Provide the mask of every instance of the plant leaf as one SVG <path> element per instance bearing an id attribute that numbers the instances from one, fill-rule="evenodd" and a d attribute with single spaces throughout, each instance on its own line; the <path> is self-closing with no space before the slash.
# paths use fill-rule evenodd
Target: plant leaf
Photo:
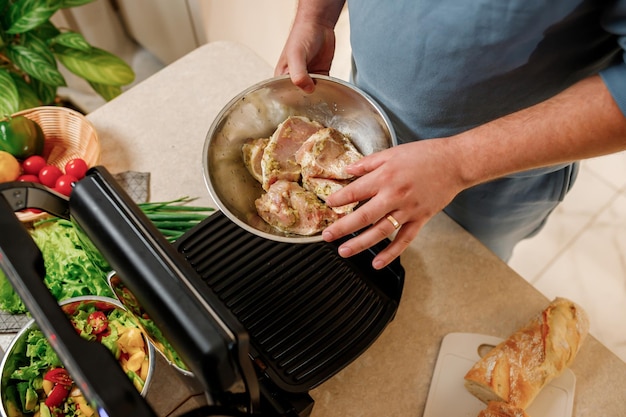
<path id="1" fill-rule="evenodd" d="M 4 69 L 0 69 L 0 116 L 3 116 L 7 114 L 12 114 L 18 111 L 19 107 L 19 101 L 18 90 L 12 77 L 10 76 L 8 71 Z"/>
<path id="2" fill-rule="evenodd" d="M 16 85 L 19 96 L 19 110 L 21 110 L 41 106 L 42 102 L 35 91 L 33 89 L 26 81 L 16 74 L 11 73 L 12 78 Z"/>
<path id="3" fill-rule="evenodd" d="M 135 74 L 131 67 L 120 58 L 108 52 L 93 46 L 89 52 L 87 52 L 55 45 L 53 51 L 58 60 L 69 70 L 75 74 L 91 82 L 109 85 L 120 86 L 130 84 L 135 79 Z"/>
<path id="4" fill-rule="evenodd" d="M 56 98 L 58 87 L 54 86 L 44 83 L 36 79 L 31 79 L 31 85 L 39 98 L 41 99 L 42 105 L 46 105 L 53 104 Z"/>
<path id="5" fill-rule="evenodd" d="M 19 68 L 32 77 L 46 83 L 57 87 L 66 85 L 65 79 L 56 67 L 56 63 L 52 64 L 44 57 L 39 53 L 21 45 L 11 45 L 7 50 L 8 55 Z"/>
<path id="6" fill-rule="evenodd" d="M 10 6 L 8 16 L 9 22 L 9 26 L 6 32 L 10 34 L 17 34 L 26 32 L 36 27 L 45 22 L 60 8 L 61 4 L 60 0 L 18 0 Z"/>
<path id="7" fill-rule="evenodd" d="M 74 32 L 68 31 L 60 34 L 51 39 L 51 43 L 55 43 L 71 48 L 86 52 L 90 51 L 92 47 L 85 39 L 81 34 Z"/>
<path id="8" fill-rule="evenodd" d="M 4 16 L 8 7 L 8 0 L 0 0 L 0 16 Z"/>
<path id="9" fill-rule="evenodd" d="M 31 31 L 37 35 L 40 39 L 45 40 L 51 39 L 61 33 L 56 27 L 53 23 L 48 20 Z"/>
<path id="10" fill-rule="evenodd" d="M 94 1 L 96 0 L 61 0 L 61 8 L 69 8 L 78 6 L 86 4 Z"/>
<path id="11" fill-rule="evenodd" d="M 101 84 L 92 82 L 89 82 L 90 86 L 102 97 L 107 101 L 109 101 L 120 95 L 122 91 L 121 87 L 112 85 Z"/>
<path id="12" fill-rule="evenodd" d="M 23 35 L 23 46 L 24 46 L 38 53 L 44 58 L 52 65 L 56 68 L 56 60 L 50 49 L 45 41 L 40 38 L 32 32 L 28 32 Z"/>

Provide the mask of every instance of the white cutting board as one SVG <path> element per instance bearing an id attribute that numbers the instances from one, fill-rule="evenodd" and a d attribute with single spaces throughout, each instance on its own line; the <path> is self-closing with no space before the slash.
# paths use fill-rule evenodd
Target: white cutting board
<path id="1" fill-rule="evenodd" d="M 464 386 L 464 377 L 467 372 L 480 358 L 478 348 L 482 345 L 496 346 L 502 339 L 491 336 L 469 333 L 450 333 L 443 339 L 430 388 L 423 417 L 476 417 L 481 410 L 485 409 L 486 405 L 468 392 Z M 561 375 L 546 385 L 526 411 L 532 417 L 572 417 L 576 377 L 570 369 L 566 369 Z"/>

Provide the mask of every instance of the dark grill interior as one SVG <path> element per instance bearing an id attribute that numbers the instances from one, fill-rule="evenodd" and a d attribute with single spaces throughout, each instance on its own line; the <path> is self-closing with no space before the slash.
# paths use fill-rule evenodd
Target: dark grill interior
<path id="1" fill-rule="evenodd" d="M 324 243 L 306 244 L 287 244 L 263 239 L 243 230 L 219 212 L 211 216 L 177 242 L 178 249 L 225 305 L 240 321 L 249 333 L 255 363 L 280 387 L 288 391 L 299 392 L 307 391 L 332 376 L 364 351 L 392 319 L 397 309 L 403 283 L 404 272 L 399 262 L 379 272 L 370 267 L 374 252 L 367 252 L 348 260 L 338 257 L 335 244 Z"/>

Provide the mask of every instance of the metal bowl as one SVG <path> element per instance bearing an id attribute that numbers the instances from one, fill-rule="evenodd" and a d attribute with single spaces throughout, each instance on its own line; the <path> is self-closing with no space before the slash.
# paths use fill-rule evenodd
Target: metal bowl
<path id="1" fill-rule="evenodd" d="M 266 80 L 250 87 L 235 97 L 221 110 L 208 131 L 203 151 L 204 178 L 210 193 L 217 206 L 230 220 L 251 233 L 271 240 L 294 243 L 308 243 L 322 241 L 321 235 L 307 236 L 284 233 L 273 228 L 258 216 L 254 203 L 263 193 L 262 187 L 247 170 L 242 160 L 242 146 L 247 139 L 269 137 L 281 122 L 290 116 L 298 115 L 307 117 L 329 127 L 333 127 L 349 137 L 362 154 L 367 155 L 396 145 L 397 141 L 391 123 L 380 106 L 368 95 L 351 84 L 328 76 L 312 75 L 316 83 L 315 93 L 308 94 L 295 87 L 288 76 L 280 76 Z"/>
<path id="2" fill-rule="evenodd" d="M 16 414 L 12 411 L 10 411 L 5 398 L 7 394 L 7 387 L 9 383 L 9 377 L 17 361 L 14 357 L 17 351 L 22 351 L 25 347 L 26 341 L 31 331 L 39 328 L 34 319 L 30 319 L 16 335 L 8 347 L 6 352 L 0 364 L 0 416 L 5 417 L 10 417 Z M 97 305 L 104 305 L 108 308 L 114 308 L 126 311 L 124 306 L 117 300 L 109 297 L 93 296 L 79 296 L 59 302 L 59 304 L 69 317 L 72 315 L 73 307 L 85 303 L 94 303 Z M 155 351 L 153 346 L 149 341 L 147 337 L 142 333 L 149 361 L 147 378 L 145 379 L 143 387 L 140 393 L 144 398 L 147 395 L 155 369 Z"/>

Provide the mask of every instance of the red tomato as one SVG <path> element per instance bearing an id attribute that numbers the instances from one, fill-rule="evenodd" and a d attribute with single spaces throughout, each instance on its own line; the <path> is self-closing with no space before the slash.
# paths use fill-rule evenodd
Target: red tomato
<path id="1" fill-rule="evenodd" d="M 69 387 L 59 384 L 55 384 L 45 401 L 46 406 L 52 408 L 60 406 L 65 400 L 69 394 Z"/>
<path id="2" fill-rule="evenodd" d="M 37 175 L 33 174 L 21 174 L 17 179 L 17 181 L 25 182 L 29 182 L 40 183 L 39 177 Z"/>
<path id="3" fill-rule="evenodd" d="M 88 169 L 87 163 L 83 159 L 79 158 L 76 158 L 69 161 L 65 166 L 65 173 L 73 176 L 80 180 L 85 176 Z"/>
<path id="4" fill-rule="evenodd" d="M 96 339 L 100 342 L 102 339 L 111 335 L 111 331 L 110 327 L 106 327 L 108 328 L 104 331 L 96 335 Z"/>
<path id="5" fill-rule="evenodd" d="M 25 159 L 22 163 L 22 167 L 24 174 L 38 175 L 42 168 L 47 165 L 46 161 L 42 156 L 38 155 L 34 155 Z"/>
<path id="6" fill-rule="evenodd" d="M 53 383 L 63 385 L 67 387 L 72 387 L 73 381 L 68 372 L 65 368 L 53 368 L 44 375 L 43 379 L 53 382 Z"/>
<path id="7" fill-rule="evenodd" d="M 79 180 L 75 176 L 66 174 L 64 174 L 57 178 L 54 186 L 54 190 L 66 196 L 69 196 L 73 188 L 73 184 Z"/>
<path id="8" fill-rule="evenodd" d="M 52 165 L 45 165 L 40 171 L 38 175 L 41 183 L 47 187 L 54 188 L 57 180 L 63 174 L 61 170 L 57 167 Z"/>
<path id="9" fill-rule="evenodd" d="M 105 314 L 101 311 L 96 311 L 89 314 L 88 318 L 88 322 L 92 328 L 92 334 L 98 334 L 103 332 L 108 329 L 108 320 Z"/>

